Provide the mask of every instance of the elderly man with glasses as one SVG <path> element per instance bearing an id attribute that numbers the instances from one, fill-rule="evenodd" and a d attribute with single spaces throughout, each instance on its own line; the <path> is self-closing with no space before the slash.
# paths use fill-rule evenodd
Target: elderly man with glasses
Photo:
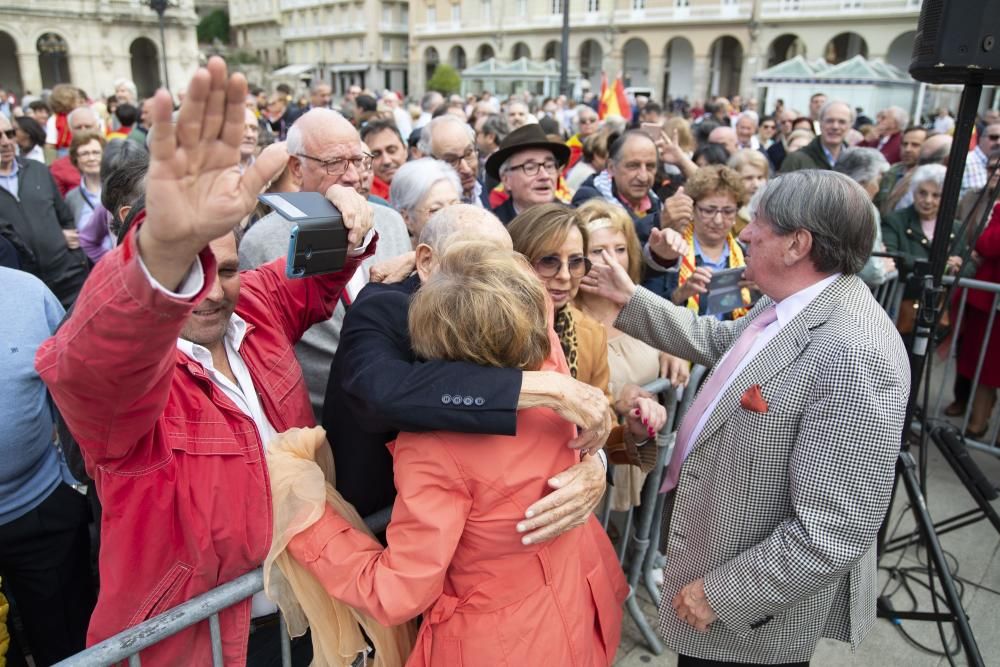
<path id="1" fill-rule="evenodd" d="M 361 193 L 364 176 L 372 169 L 373 157 L 365 151 L 357 130 L 337 112 L 329 109 L 315 108 L 302 115 L 289 130 L 287 140 L 288 161 L 286 168 L 300 191 L 326 194 L 333 185 L 347 186 Z M 410 251 L 411 246 L 405 224 L 399 214 L 388 206 L 372 205 L 374 216 L 373 226 L 380 236 L 374 255 L 363 262 L 347 286 L 330 319 L 315 325 L 304 334 L 294 350 L 302 367 L 313 408 L 318 420 L 322 413 L 322 405 L 333 357 L 339 343 L 341 325 L 348 305 L 367 282 L 371 266 Z M 241 269 L 255 268 L 286 254 L 292 223 L 276 213 L 271 213 L 249 228 L 241 242 L 239 252 Z"/>
<path id="2" fill-rule="evenodd" d="M 486 173 L 501 181 L 508 198 L 492 211 L 505 225 L 532 206 L 556 201 L 556 192 L 558 185 L 559 171 L 569 158 L 570 149 L 563 143 L 549 141 L 539 124 L 529 124 L 515 130 L 505 138 L 500 147 L 486 162 Z"/>
<path id="3" fill-rule="evenodd" d="M 461 202 L 488 209 L 487 194 L 479 177 L 479 155 L 476 142 L 476 132 L 471 126 L 454 116 L 446 114 L 434 119 L 422 128 L 420 139 L 417 147 L 421 154 L 445 162 L 451 166 L 459 176 L 462 187 Z"/>

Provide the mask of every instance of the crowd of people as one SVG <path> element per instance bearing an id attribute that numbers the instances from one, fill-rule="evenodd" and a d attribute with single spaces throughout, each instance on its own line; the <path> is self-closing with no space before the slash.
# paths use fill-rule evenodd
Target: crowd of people
<path id="1" fill-rule="evenodd" d="M 964 165 L 949 165 L 953 126 L 946 111 L 925 127 L 891 106 L 869 120 L 849 104 L 816 92 L 804 113 L 779 104 L 764 116 L 753 99 L 662 106 L 640 97 L 630 119 L 603 115 L 596 100 L 426 94 L 411 106 L 399 95 L 352 88 L 339 100 L 322 81 L 297 101 L 289 88 L 252 89 L 215 57 L 192 78 L 179 104 L 164 90 L 143 101 L 125 79 L 105 101 L 63 83 L 44 99 L 0 100 L 0 326 L 5 344 L 0 477 L 0 578 L 21 622 L 6 660 L 49 665 L 268 562 L 269 581 L 308 571 L 316 588 L 269 588 L 219 614 L 226 664 L 280 665 L 279 609 L 321 593 L 398 632 L 408 665 L 610 665 L 617 649 L 627 587 L 610 541 L 593 513 L 602 501 L 623 512 L 636 507 L 670 414 L 641 387 L 660 377 L 685 388 L 694 363 L 714 368 L 680 425 L 662 491 L 669 493 L 660 631 L 685 665 L 807 664 L 821 635 L 857 644 L 874 622 L 875 536 L 888 504 L 910 379 L 901 335 L 910 334 L 917 288 L 908 286 L 897 326 L 880 309 L 871 289 L 927 260 L 947 169 L 964 168 L 960 216 L 991 217 L 970 261 L 961 261 L 972 239 L 955 238 L 947 270 L 996 282 L 1000 209 L 980 210 L 1000 158 L 1000 113 L 984 113 Z M 350 244 L 343 270 L 303 279 L 287 279 L 284 262 L 293 223 L 258 199 L 258 194 L 321 193 L 340 209 Z M 977 359 L 961 357 L 952 414 L 973 405 L 970 431 L 985 431 L 1000 382 L 994 365 L 971 387 Z M 210 628 L 202 622 L 142 651 L 147 664 L 209 664 Z M 318 499 L 308 515 L 291 510 L 288 465 L 319 480 L 350 512 Z M 970 297 L 963 350 L 979 351 L 990 305 Z M 326 638 L 307 633 L 292 639 L 293 665 L 331 652 Z M 371 536 L 353 520 L 393 507 L 387 531 Z M 741 273 L 730 299 L 716 299 L 713 275 Z M 326 436 L 303 448 L 286 436 L 318 425 Z M 401 629 L 414 618 L 422 623 L 415 639 Z"/>

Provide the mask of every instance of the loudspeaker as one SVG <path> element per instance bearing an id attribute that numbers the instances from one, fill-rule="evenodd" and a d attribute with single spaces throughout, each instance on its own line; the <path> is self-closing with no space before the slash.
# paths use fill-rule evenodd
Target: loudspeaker
<path id="1" fill-rule="evenodd" d="M 917 80 L 930 83 L 971 84 L 998 85 L 1000 81 L 1000 0 L 923 0 L 909 73 Z"/>

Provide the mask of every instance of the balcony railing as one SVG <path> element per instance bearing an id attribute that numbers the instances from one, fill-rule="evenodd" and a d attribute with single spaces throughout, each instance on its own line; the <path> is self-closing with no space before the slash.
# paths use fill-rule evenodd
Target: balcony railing
<path id="1" fill-rule="evenodd" d="M 394 22 L 379 22 L 379 31 L 383 33 L 406 33 L 409 31 L 409 27 L 406 23 Z"/>
<path id="2" fill-rule="evenodd" d="M 823 17 L 828 16 L 839 17 L 845 14 L 881 15 L 918 15 L 922 0 L 764 0 L 761 5 L 761 18 Z"/>
<path id="3" fill-rule="evenodd" d="M 282 39 L 300 39 L 330 37 L 337 37 L 352 34 L 365 34 L 368 28 L 362 24 L 345 24 L 333 23 L 328 24 L 301 26 L 285 26 L 281 28 L 281 35 Z"/>

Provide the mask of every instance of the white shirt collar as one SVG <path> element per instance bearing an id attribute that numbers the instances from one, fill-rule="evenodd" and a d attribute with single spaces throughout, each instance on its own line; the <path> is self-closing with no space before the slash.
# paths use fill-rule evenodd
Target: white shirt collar
<path id="1" fill-rule="evenodd" d="M 835 273 L 787 297 L 776 304 L 777 319 L 779 327 L 783 327 L 793 319 L 813 301 L 823 290 L 841 276 L 841 273 Z"/>
<path id="2" fill-rule="evenodd" d="M 209 370 L 215 370 L 210 351 L 206 347 L 178 337 L 176 346 L 180 351 Z M 226 328 L 225 341 L 231 348 L 238 353 L 247 330 L 247 322 L 234 312 L 231 316 Z"/>

